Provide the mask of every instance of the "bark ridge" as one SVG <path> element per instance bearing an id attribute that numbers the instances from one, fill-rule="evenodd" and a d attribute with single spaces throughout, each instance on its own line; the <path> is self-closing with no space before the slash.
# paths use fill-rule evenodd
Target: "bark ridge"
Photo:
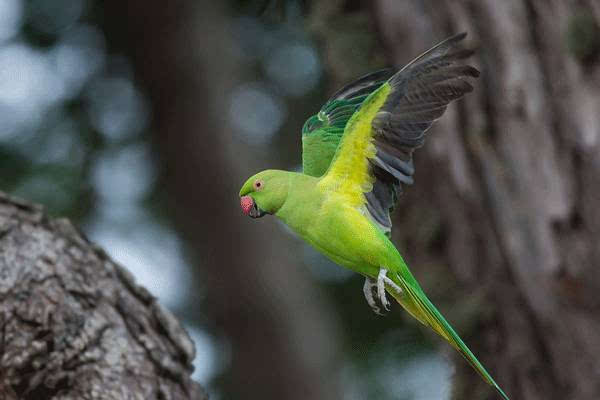
<path id="1" fill-rule="evenodd" d="M 174 316 L 160 305 L 147 290 L 137 285 L 130 273 L 110 259 L 103 250 L 91 243 L 65 219 L 49 219 L 42 208 L 8 196 L 0 191 L 0 399 L 208 399 L 203 389 L 190 378 L 195 351 L 194 344 Z"/>

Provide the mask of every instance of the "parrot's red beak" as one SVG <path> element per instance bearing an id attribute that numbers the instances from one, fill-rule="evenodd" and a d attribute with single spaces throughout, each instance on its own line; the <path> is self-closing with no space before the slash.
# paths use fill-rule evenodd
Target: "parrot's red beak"
<path id="1" fill-rule="evenodd" d="M 253 218 L 259 218 L 263 216 L 267 213 L 260 209 L 255 202 L 252 197 L 247 195 L 241 197 L 240 200 L 241 207 L 244 214 Z"/>
<path id="2" fill-rule="evenodd" d="M 254 202 L 251 196 L 242 196 L 240 199 L 241 206 L 242 210 L 245 215 L 249 215 L 251 211 L 254 206 Z"/>

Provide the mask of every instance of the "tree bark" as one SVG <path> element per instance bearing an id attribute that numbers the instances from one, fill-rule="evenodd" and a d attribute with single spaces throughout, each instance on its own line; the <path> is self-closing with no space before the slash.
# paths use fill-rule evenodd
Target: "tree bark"
<path id="1" fill-rule="evenodd" d="M 425 147 L 416 153 L 416 183 L 399 202 L 394 235 L 409 264 L 434 299 L 503 388 L 513 399 L 600 399 L 600 308 L 599 293 L 600 173 L 599 151 L 600 121 L 600 68 L 599 63 L 600 5 L 597 1 L 479 0 L 452 1 L 422 0 L 381 0 L 370 10 L 377 21 L 370 32 L 377 32 L 389 60 L 399 66 L 443 38 L 462 31 L 469 31 L 468 45 L 479 49 L 473 61 L 482 72 L 474 93 L 451 107 L 431 131 Z M 317 36 L 322 40 L 330 70 L 335 74 L 357 54 L 341 53 L 334 43 L 340 41 L 338 25 L 313 23 Z M 454 399 L 481 398 L 487 387 L 457 355 Z M 349 17 L 343 0 L 321 15 L 312 15 L 315 21 L 339 21 Z M 449 280 L 453 287 L 439 284 Z M 449 293 L 461 294 L 453 300 Z"/>
<path id="2" fill-rule="evenodd" d="M 193 342 L 172 314 L 160 306 L 152 295 L 136 284 L 129 273 L 110 259 L 100 248 L 92 244 L 65 219 L 50 220 L 40 207 L 7 196 L 0 191 L 0 399 L 106 399 L 190 399 L 203 400 L 208 399 L 202 388 L 190 378 L 195 351 Z"/>

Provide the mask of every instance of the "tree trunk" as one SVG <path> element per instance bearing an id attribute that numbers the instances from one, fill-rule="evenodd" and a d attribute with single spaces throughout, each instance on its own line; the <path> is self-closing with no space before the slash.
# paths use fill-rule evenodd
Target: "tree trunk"
<path id="1" fill-rule="evenodd" d="M 198 260 L 197 274 L 202 276 L 207 302 L 197 309 L 209 314 L 213 330 L 223 335 L 231 346 L 231 366 L 222 388 L 226 398 L 255 399 L 319 399 L 334 400 L 341 397 L 338 376 L 340 357 L 333 312 L 309 278 L 301 259 L 301 247 L 282 235 L 276 221 L 266 218 L 257 223 L 241 215 L 238 192 L 244 180 L 259 170 L 273 165 L 257 156 L 255 150 L 237 138 L 227 122 L 232 91 L 246 76 L 245 66 L 236 59 L 237 44 L 230 36 L 235 20 L 226 14 L 226 2 L 176 0 L 167 4 L 163 1 L 129 0 L 107 2 L 105 8 L 111 22 L 108 33 L 127 38 L 126 52 L 132 57 L 135 69 L 147 89 L 153 106 L 155 143 L 162 162 L 173 215 Z M 207 317 L 196 310 L 198 319 Z"/>
<path id="2" fill-rule="evenodd" d="M 98 247 L 90 243 L 65 219 L 52 220 L 45 216 L 41 208 L 9 197 L 0 192 L 0 399 L 115 399 L 208 399 L 202 388 L 190 378 L 195 351 L 193 343 L 173 315 L 158 304 L 150 293 L 136 284 L 128 272 L 114 262 Z"/>
<path id="3" fill-rule="evenodd" d="M 600 399 L 600 278 L 598 262 L 600 255 L 600 162 L 598 157 L 600 129 L 600 5 L 597 1 L 481 0 L 450 1 L 426 0 L 379 0 L 371 11 L 389 60 L 399 66 L 443 38 L 462 31 L 469 31 L 468 45 L 479 49 L 473 61 L 482 72 L 474 93 L 451 107 L 430 132 L 428 143 L 416 155 L 416 183 L 400 201 L 395 236 L 410 265 L 460 333 L 512 399 Z M 336 43 L 341 42 L 339 24 L 318 23 L 351 19 L 342 0 L 325 10 L 315 6 L 312 18 L 316 34 L 322 40 L 331 72 L 337 74 L 354 54 L 342 53 Z M 457 371 L 454 399 L 477 398 L 488 389 L 461 358 L 455 355 Z M 451 307 L 443 307 L 451 293 L 460 294 Z M 440 286 L 450 275 L 454 286 Z"/>

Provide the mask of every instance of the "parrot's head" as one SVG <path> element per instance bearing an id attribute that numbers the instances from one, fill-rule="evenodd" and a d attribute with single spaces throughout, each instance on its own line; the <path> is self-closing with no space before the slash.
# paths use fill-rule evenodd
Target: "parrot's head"
<path id="1" fill-rule="evenodd" d="M 245 182 L 240 191 L 240 202 L 243 213 L 253 218 L 258 218 L 268 214 L 274 214 L 279 210 L 287 198 L 289 185 L 289 174 L 287 171 L 273 170 L 265 170 L 251 177 Z"/>

